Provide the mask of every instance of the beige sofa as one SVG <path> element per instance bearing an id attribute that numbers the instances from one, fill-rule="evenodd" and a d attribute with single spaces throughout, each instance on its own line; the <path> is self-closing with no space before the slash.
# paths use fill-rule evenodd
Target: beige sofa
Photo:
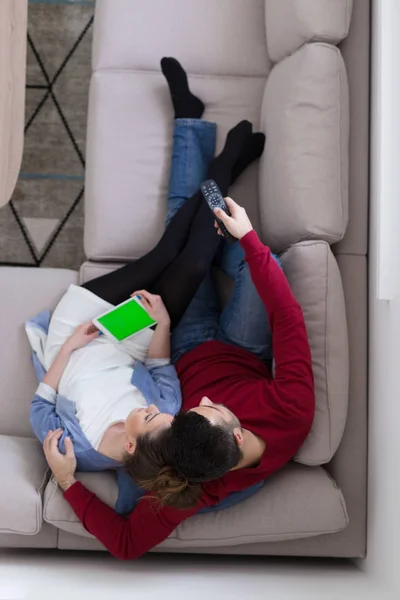
<path id="1" fill-rule="evenodd" d="M 193 90 L 203 98 L 207 107 L 205 118 L 218 122 L 218 147 L 230 126 L 246 117 L 267 134 L 266 150 L 258 166 L 251 167 L 231 192 L 245 206 L 264 241 L 282 255 L 283 267 L 304 311 L 311 346 L 316 387 L 317 411 L 311 434 L 291 464 L 269 479 L 255 496 L 229 510 L 189 518 L 155 551 L 346 557 L 365 556 L 366 546 L 367 370 L 367 220 L 368 216 L 369 0 L 152 0 L 97 0 L 87 144 L 85 247 L 88 260 L 79 273 L 64 270 L 0 268 L 0 277 L 4 340 L 1 352 L 0 433 L 0 546 L 72 549 L 103 549 L 82 526 L 48 474 L 40 446 L 32 437 L 29 424 L 29 403 L 36 385 L 22 322 L 46 307 L 54 307 L 69 283 L 87 280 L 151 249 L 162 232 L 171 148 L 172 114 L 167 88 L 159 70 L 159 58 L 164 55 L 178 56 L 189 72 Z M 112 506 L 116 499 L 117 489 L 114 473 L 82 474 L 77 477 Z M 223 281 L 223 292 L 228 293 L 230 286 Z"/>

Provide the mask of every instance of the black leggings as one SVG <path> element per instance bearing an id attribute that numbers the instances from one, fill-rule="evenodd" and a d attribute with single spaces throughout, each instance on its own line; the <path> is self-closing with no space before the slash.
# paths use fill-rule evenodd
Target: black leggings
<path id="1" fill-rule="evenodd" d="M 116 305 L 128 299 L 134 291 L 144 289 L 161 296 L 171 318 L 171 327 L 175 327 L 184 313 L 209 269 L 218 248 L 220 240 L 214 227 L 214 218 L 200 191 L 191 198 L 187 199 L 172 219 L 156 247 L 143 257 L 117 270 L 88 282 L 82 286 L 110 303 Z"/>

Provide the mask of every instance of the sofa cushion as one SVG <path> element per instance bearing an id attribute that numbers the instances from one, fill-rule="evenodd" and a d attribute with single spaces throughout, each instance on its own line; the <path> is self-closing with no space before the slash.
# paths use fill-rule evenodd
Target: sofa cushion
<path id="1" fill-rule="evenodd" d="M 251 0 L 251 10 L 247 0 L 175 0 L 171 3 L 164 0 L 153 0 L 146 2 L 127 0 L 104 0 L 97 3 L 95 25 L 95 42 L 93 50 L 93 66 L 95 70 L 114 70 L 159 71 L 160 60 L 164 55 L 178 57 L 190 74 L 265 76 L 270 68 L 266 47 L 264 17 L 264 0 Z"/>
<path id="2" fill-rule="evenodd" d="M 77 273 L 69 270 L 7 267 L 0 267 L 0 287 L 1 291 L 0 304 L 1 313 L 8 316 L 2 319 L 2 331 L 3 339 L 7 340 L 7 344 L 2 344 L 0 348 L 0 375 L 1 379 L 0 402 L 1 417 L 0 422 L 0 433 L 10 435 L 33 436 L 29 421 L 29 409 L 31 400 L 37 386 L 37 382 L 31 362 L 31 352 L 24 328 L 24 322 L 46 308 L 54 308 L 70 284 L 77 282 Z"/>
<path id="3" fill-rule="evenodd" d="M 79 274 L 79 283 L 82 284 L 87 282 L 98 277 L 105 275 L 125 265 L 124 264 L 108 263 L 97 263 L 86 261 L 81 266 Z"/>
<path id="4" fill-rule="evenodd" d="M 44 498 L 43 519 L 50 524 L 68 532 L 86 537 L 93 537 L 82 525 L 71 506 L 64 498 L 61 490 L 52 475 L 47 485 L 44 494 Z M 95 493 L 104 502 L 114 508 L 118 495 L 118 487 L 115 473 L 111 471 L 96 473 L 76 473 L 76 479 Z"/>
<path id="5" fill-rule="evenodd" d="M 308 537 L 338 531 L 346 527 L 348 520 L 345 504 L 342 494 L 328 474 L 321 467 L 309 468 L 301 465 L 289 464 L 281 471 L 268 479 L 261 490 L 251 498 L 231 508 L 213 513 L 195 516 L 182 523 L 158 548 L 170 549 L 187 547 L 230 546 L 247 543 L 284 540 Z M 87 537 L 94 537 L 86 531 L 52 479 L 45 490 L 44 520 L 70 533 Z M 111 473 L 78 474 L 78 479 L 110 506 L 114 506 L 117 495 L 117 486 L 115 476 Z"/>
<path id="6" fill-rule="evenodd" d="M 172 150 L 173 109 L 165 79 L 160 72 L 97 71 L 92 78 L 89 105 L 85 201 L 85 249 L 87 257 L 96 261 L 106 260 L 123 261 L 140 257 L 154 247 L 163 232 L 166 210 L 168 182 Z M 196 76 L 190 78 L 191 87 L 204 101 L 207 107 L 205 118 L 218 123 L 217 140 L 217 151 L 221 148 L 227 131 L 245 117 L 253 122 L 256 129 L 260 127 L 260 113 L 265 84 L 265 77 L 224 77 Z M 241 177 L 230 193 L 239 201 L 244 203 L 256 225 L 258 220 L 257 164 L 253 164 Z"/>
<path id="7" fill-rule="evenodd" d="M 337 449 L 342 438 L 346 422 L 349 390 L 349 357 L 346 312 L 343 290 L 339 269 L 327 242 L 310 242 L 297 243 L 281 256 L 282 265 L 291 287 L 303 310 L 311 351 L 315 385 L 316 403 L 316 412 L 311 432 L 296 456 L 295 460 L 307 465 L 316 465 L 329 462 Z"/>
<path id="8" fill-rule="evenodd" d="M 277 62 L 281 60 L 286 56 L 293 53 L 305 43 L 319 41 L 336 44 L 348 35 L 353 1 L 348 0 L 289 0 L 265 0 L 265 12 L 268 53 L 272 61 Z"/>
<path id="9" fill-rule="evenodd" d="M 44 457 L 41 445 L 35 439 L 0 435 L 0 479 L 2 487 L 0 495 L 0 534 L 36 535 L 40 530 L 42 525 L 42 494 L 47 477 L 47 464 Z"/>
<path id="10" fill-rule="evenodd" d="M 263 103 L 262 122 L 267 138 L 266 148 L 260 162 L 260 204 L 262 231 L 266 242 L 276 251 L 282 251 L 291 244 L 306 239 L 323 239 L 331 244 L 342 239 L 345 233 L 348 219 L 348 158 L 349 112 L 346 70 L 338 48 L 324 44 L 309 44 L 274 67 L 268 79 Z"/>

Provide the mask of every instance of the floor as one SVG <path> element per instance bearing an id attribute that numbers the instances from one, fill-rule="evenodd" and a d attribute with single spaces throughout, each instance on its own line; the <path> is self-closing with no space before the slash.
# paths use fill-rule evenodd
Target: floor
<path id="1" fill-rule="evenodd" d="M 373 585 L 350 562 L 336 561 L 281 560 L 264 558 L 200 557 L 161 555 L 148 555 L 134 562 L 119 562 L 105 554 L 22 552 L 11 551 L 0 555 L 0 598 L 39 600 L 67 598 L 94 598 L 98 600 L 110 600 L 144 598 L 148 600 L 203 600 L 211 595 L 217 600 L 259 600 L 354 600 L 394 600 L 395 596 L 383 588 Z"/>
<path id="2" fill-rule="evenodd" d="M 83 220 L 86 114 L 91 65 L 91 49 L 93 22 L 94 1 L 64 0 L 30 0 L 28 18 L 25 144 L 20 176 L 11 202 L 0 210 L 0 264 L 32 266 L 78 268 L 84 259 L 83 242 Z"/>

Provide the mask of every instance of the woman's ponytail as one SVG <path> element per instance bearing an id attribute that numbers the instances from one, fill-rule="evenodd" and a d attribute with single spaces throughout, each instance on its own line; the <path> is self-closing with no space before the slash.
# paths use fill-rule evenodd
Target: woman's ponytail
<path id="1" fill-rule="evenodd" d="M 192 483 L 177 474 L 173 467 L 169 466 L 162 467 L 156 477 L 149 479 L 138 481 L 139 485 L 148 491 L 153 492 L 156 499 L 163 506 L 170 506 L 179 509 L 185 509 L 193 507 L 197 504 L 202 490 L 201 484 L 197 483 Z"/>
<path id="2" fill-rule="evenodd" d="M 125 468 L 134 481 L 141 487 L 152 494 L 159 506 L 168 506 L 180 509 L 187 509 L 195 506 L 201 494 L 202 488 L 200 483 L 192 483 L 187 479 L 177 473 L 172 464 L 173 457 L 168 452 L 169 445 L 168 441 L 169 429 L 165 429 L 157 436 L 144 435 L 138 438 L 134 454 L 127 457 L 125 461 Z"/>

